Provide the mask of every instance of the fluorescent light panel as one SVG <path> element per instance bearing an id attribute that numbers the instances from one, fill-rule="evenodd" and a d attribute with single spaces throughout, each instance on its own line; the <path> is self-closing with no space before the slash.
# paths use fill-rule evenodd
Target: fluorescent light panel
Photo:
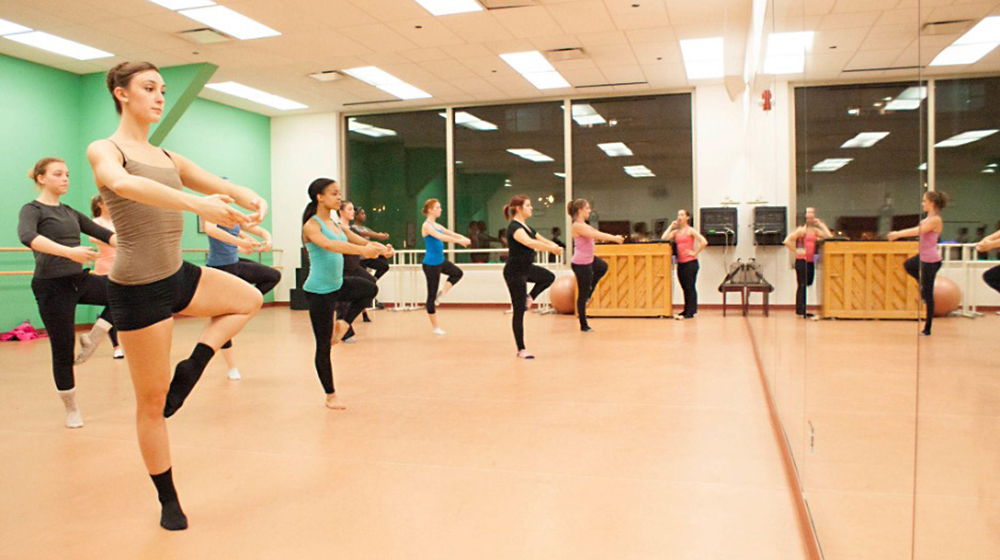
<path id="1" fill-rule="evenodd" d="M 724 43 L 722 37 L 682 40 L 680 42 L 686 73 L 689 80 L 720 78 L 724 76 Z"/>
<path id="2" fill-rule="evenodd" d="M 40 31 L 31 31 L 6 36 L 4 38 L 30 46 L 79 60 L 90 60 L 114 56 L 111 53 Z"/>
<path id="3" fill-rule="evenodd" d="M 555 69 L 540 51 L 527 51 L 524 52 L 501 54 L 501 58 L 539 90 L 571 87 L 569 83 Z"/>
<path id="4" fill-rule="evenodd" d="M 428 98 L 432 97 L 430 94 L 394 76 L 375 66 L 355 68 L 344 70 L 344 72 L 379 89 L 396 97 L 404 100 Z"/>
<path id="5" fill-rule="evenodd" d="M 565 178 L 566 174 L 564 173 L 559 172 L 555 172 L 554 175 L 561 178 Z"/>
<path id="6" fill-rule="evenodd" d="M 655 177 L 655 176 L 650 169 L 643 165 L 637 165 L 633 166 L 625 166 L 624 169 L 627 174 L 635 178 L 640 178 Z"/>
<path id="7" fill-rule="evenodd" d="M 554 159 L 533 149 L 507 149 L 508 152 L 515 155 L 534 162 L 552 162 Z"/>
<path id="8" fill-rule="evenodd" d="M 483 120 L 476 117 L 470 113 L 462 111 L 454 112 L 455 124 L 474 130 L 481 131 L 485 131 L 498 130 L 497 125 Z M 442 112 L 438 114 L 442 117 L 447 118 L 447 113 Z"/>
<path id="9" fill-rule="evenodd" d="M 578 104 L 574 103 L 572 106 L 572 118 L 579 126 L 590 126 L 606 124 L 606 119 L 601 115 L 589 104 Z"/>
<path id="10" fill-rule="evenodd" d="M 930 66 L 962 65 L 976 62 L 990 52 L 1000 44 L 1000 16 L 991 16 L 984 19 L 936 56 L 931 62 Z"/>
<path id="11" fill-rule="evenodd" d="M 871 147 L 881 140 L 888 136 L 890 132 L 863 132 L 858 134 L 853 138 L 841 145 L 841 148 L 867 148 Z"/>
<path id="12" fill-rule="evenodd" d="M 211 6 L 215 5 L 216 3 L 210 0 L 148 0 L 151 2 L 159 5 L 168 9 L 176 11 L 179 10 Z"/>
<path id="13" fill-rule="evenodd" d="M 213 5 L 207 7 L 179 10 L 178 13 L 239 39 L 247 40 L 280 35 L 277 31 L 252 19 L 224 6 Z"/>
<path id="14" fill-rule="evenodd" d="M 474 12 L 483 10 L 482 6 L 474 0 L 416 0 L 419 4 L 435 16 Z"/>
<path id="15" fill-rule="evenodd" d="M 827 158 L 813 166 L 812 171 L 817 172 L 833 172 L 838 170 L 854 160 L 851 158 Z"/>
<path id="16" fill-rule="evenodd" d="M 397 134 L 394 130 L 377 127 L 359 122 L 353 118 L 349 119 L 348 126 L 349 131 L 354 132 L 376 138 L 397 136 Z"/>
<path id="17" fill-rule="evenodd" d="M 804 72 L 805 55 L 813 40 L 814 32 L 808 31 L 806 32 L 772 33 L 768 39 L 767 55 L 764 65 L 764 74 L 792 74 Z"/>
<path id="18" fill-rule="evenodd" d="M 306 105 L 275 95 L 232 81 L 206 85 L 207 88 L 238 97 L 260 104 L 280 110 L 290 110 L 307 108 Z"/>
<path id="19" fill-rule="evenodd" d="M 598 144 L 598 147 L 610 157 L 625 157 L 634 155 L 627 145 L 621 142 L 615 142 L 613 143 L 604 143 Z"/>
<path id="20" fill-rule="evenodd" d="M 22 33 L 32 31 L 30 28 L 0 18 L 0 36 L 18 33 Z"/>
<path id="21" fill-rule="evenodd" d="M 917 86 L 906 88 L 900 95 L 893 99 L 885 105 L 885 109 L 894 111 L 907 110 L 914 110 L 919 108 L 921 103 L 927 96 L 927 86 Z"/>
<path id="22" fill-rule="evenodd" d="M 936 148 L 942 148 L 957 147 L 977 141 L 997 133 L 998 129 L 988 129 L 986 130 L 977 130 L 964 132 L 934 144 Z"/>

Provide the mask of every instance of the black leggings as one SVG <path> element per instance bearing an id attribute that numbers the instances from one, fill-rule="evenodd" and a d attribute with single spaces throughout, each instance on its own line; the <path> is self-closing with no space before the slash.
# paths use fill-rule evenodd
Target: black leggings
<path id="1" fill-rule="evenodd" d="M 815 263 L 803 259 L 798 259 L 795 263 L 796 276 L 797 280 L 796 305 L 796 314 L 802 316 L 807 316 L 807 288 L 813 284 L 815 277 Z"/>
<path id="2" fill-rule="evenodd" d="M 237 263 L 226 265 L 211 267 L 223 271 L 233 275 L 253 285 L 264 295 L 268 293 L 280 282 L 281 274 L 278 270 L 260 263 L 246 259 L 240 258 Z"/>
<path id="3" fill-rule="evenodd" d="M 105 306 L 99 318 L 111 322 L 112 318 L 107 295 L 108 280 L 106 276 L 93 275 L 86 270 L 80 273 L 52 279 L 33 279 L 31 284 L 38 306 L 41 318 L 50 340 L 53 374 L 58 390 L 65 391 L 75 388 L 75 381 L 73 367 L 75 347 L 75 309 L 78 304 Z"/>
<path id="4" fill-rule="evenodd" d="M 984 273 L 983 278 L 986 283 L 994 290 L 1000 292 L 1000 264 L 990 269 Z"/>
<path id="5" fill-rule="evenodd" d="M 537 265 L 532 264 L 526 267 L 522 265 L 513 265 L 508 261 L 504 268 L 503 274 L 511 297 L 513 312 L 512 326 L 518 351 L 525 350 L 523 327 L 524 314 L 526 310 L 527 288 L 527 282 L 535 284 L 529 295 L 534 299 L 538 298 L 555 280 L 555 275 L 548 270 Z"/>
<path id="6" fill-rule="evenodd" d="M 371 308 L 374 304 L 374 298 L 378 295 L 377 277 L 372 275 L 364 268 L 359 267 L 348 270 L 346 267 L 344 273 L 345 277 L 353 277 L 365 280 L 376 286 L 375 293 L 371 299 L 362 302 L 363 309 Z M 339 302 L 337 309 L 337 313 L 342 316 L 346 316 L 350 310 L 350 302 Z"/>
<path id="7" fill-rule="evenodd" d="M 383 256 L 372 259 L 364 259 L 359 262 L 362 268 L 375 270 L 374 277 L 376 281 L 378 280 L 389 270 L 390 266 L 387 258 Z"/>
<path id="8" fill-rule="evenodd" d="M 677 264 L 677 276 L 683 292 L 684 298 L 684 308 L 682 316 L 686 318 L 693 318 L 697 312 L 698 302 L 698 298 L 696 286 L 697 276 L 700 269 L 699 261 L 695 260 Z"/>
<path id="9" fill-rule="evenodd" d="M 904 262 L 904 268 L 906 272 L 920 283 L 920 291 L 922 300 L 925 302 L 927 310 L 927 316 L 923 332 L 930 335 L 934 314 L 934 287 L 936 276 L 942 265 L 941 262 L 931 263 L 924 262 L 919 260 L 919 256 L 914 256 Z"/>
<path id="10" fill-rule="evenodd" d="M 577 285 L 577 313 L 581 328 L 588 328 L 586 313 L 586 307 L 600 281 L 608 271 L 608 266 L 606 262 L 596 256 L 591 264 L 572 264 L 572 269 L 576 277 Z"/>
<path id="11" fill-rule="evenodd" d="M 350 323 L 364 310 L 364 302 L 369 301 L 375 296 L 377 289 L 373 283 L 361 278 L 345 276 L 342 287 L 337 291 L 327 294 L 317 294 L 305 291 L 316 346 L 314 360 L 317 373 L 326 395 L 335 393 L 330 349 L 334 330 L 334 313 L 341 301 L 349 303 L 349 309 L 346 315 L 340 318 Z"/>
<path id="12" fill-rule="evenodd" d="M 422 264 L 423 270 L 426 277 L 427 287 L 427 292 L 426 309 L 428 314 L 436 314 L 436 309 L 435 305 L 437 297 L 440 277 L 443 273 L 448 276 L 447 281 L 453 285 L 457 284 L 463 276 L 462 270 L 453 263 L 445 259 L 441 265 L 432 265 Z"/>

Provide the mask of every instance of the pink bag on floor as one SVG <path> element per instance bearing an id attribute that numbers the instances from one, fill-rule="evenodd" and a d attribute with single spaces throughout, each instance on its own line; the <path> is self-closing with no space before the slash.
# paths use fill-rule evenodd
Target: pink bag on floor
<path id="1" fill-rule="evenodd" d="M 0 334 L 0 341 L 9 341 L 13 340 L 20 341 L 24 341 L 47 337 L 47 334 L 42 334 L 35 330 L 29 321 L 25 321 L 14 329 L 6 333 Z"/>

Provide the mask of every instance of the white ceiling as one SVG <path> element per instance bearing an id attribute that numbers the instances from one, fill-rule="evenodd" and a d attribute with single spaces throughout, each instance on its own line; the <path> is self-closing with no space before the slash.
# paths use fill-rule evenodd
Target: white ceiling
<path id="1" fill-rule="evenodd" d="M 116 57 L 82 63 L 0 38 L 0 53 L 79 73 L 103 71 L 122 60 L 147 60 L 161 66 L 210 61 L 220 67 L 212 81 L 232 80 L 307 104 L 312 112 L 455 105 L 534 98 L 685 89 L 696 85 L 686 80 L 678 40 L 716 36 L 726 37 L 726 75 L 741 76 L 751 17 L 751 0 L 524 0 L 525 7 L 434 17 L 413 0 L 227 0 L 218 1 L 281 32 L 282 36 L 199 46 L 175 36 L 180 31 L 201 27 L 198 23 L 145 0 L 0 0 L 0 17 L 114 53 Z M 815 30 L 817 35 L 803 75 L 788 77 L 796 81 L 851 81 L 916 76 L 916 70 L 885 70 L 846 72 L 850 70 L 923 65 L 960 35 L 920 36 L 919 27 L 929 21 L 979 18 L 1000 14 L 999 0 L 773 0 L 764 31 Z M 500 53 L 537 49 L 541 51 L 581 46 L 586 59 L 554 63 L 574 88 L 538 91 L 499 58 Z M 308 73 L 374 64 L 433 95 L 431 99 L 373 105 L 349 105 L 395 98 L 352 78 L 325 84 L 306 77 Z M 974 65 L 923 69 L 924 75 L 1000 73 L 999 48 Z M 287 114 L 206 90 L 203 97 L 269 115 Z M 605 84 L 643 82 L 637 85 L 611 86 Z"/>

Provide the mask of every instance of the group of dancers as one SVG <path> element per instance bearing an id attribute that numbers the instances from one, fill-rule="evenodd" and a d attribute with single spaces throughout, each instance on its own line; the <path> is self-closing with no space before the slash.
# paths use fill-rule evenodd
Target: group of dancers
<path id="1" fill-rule="evenodd" d="M 150 126 L 162 118 L 165 83 L 156 66 L 145 62 L 122 62 L 107 72 L 107 86 L 121 120 L 112 136 L 91 143 L 86 152 L 100 193 L 92 203 L 93 220 L 58 201 L 69 189 L 69 171 L 63 159 L 42 158 L 30 172 L 39 196 L 21 209 L 18 230 L 20 241 L 34 251 L 35 267 L 32 289 L 51 344 L 53 377 L 66 409 L 66 427 L 81 427 L 84 423 L 75 398 L 74 364 L 87 360 L 105 335 L 115 344 L 115 359 L 125 355 L 134 387 L 139 448 L 161 503 L 161 526 L 169 530 L 184 530 L 188 523 L 175 490 L 166 420 L 182 406 L 217 351 L 222 351 L 231 380 L 240 379 L 231 341 L 262 307 L 263 297 L 281 281 L 278 270 L 239 256 L 269 249 L 271 234 L 260 226 L 268 211 L 268 203 L 252 190 L 213 175 L 183 156 L 154 146 L 148 141 Z M 315 343 L 315 366 L 329 408 L 343 409 L 334 384 L 331 347 L 353 336 L 352 322 L 374 304 L 378 283 L 395 251 L 385 235 L 366 228 L 362 211 L 344 199 L 340 186 L 333 179 L 319 178 L 308 186 L 309 201 L 302 216 L 302 238 L 310 259 L 310 271 L 304 286 Z M 564 249 L 528 225 L 534 211 L 529 197 L 515 195 L 503 209 L 509 255 L 502 271 L 513 307 L 512 327 L 518 358 L 533 359 L 524 341 L 524 314 L 556 278 L 552 272 L 535 264 L 537 250 L 560 256 Z M 436 304 L 462 279 L 462 271 L 444 257 L 444 242 L 470 246 L 471 240 L 438 224 L 442 204 L 434 198 L 425 203 L 422 231 L 426 248 L 423 267 L 427 282 L 427 312 L 434 335 L 444 335 L 436 317 Z M 577 280 L 577 309 L 581 331 L 589 332 L 585 307 L 609 266 L 594 254 L 594 242 L 623 243 L 624 237 L 601 232 L 586 223 L 592 209 L 585 199 L 568 203 L 575 252 L 571 265 Z M 691 319 L 697 311 L 698 254 L 709 244 L 691 225 L 691 213 L 683 209 L 662 237 L 677 244 L 678 277 L 686 303 L 678 318 Z M 942 227 L 939 211 L 945 207 L 945 197 L 929 192 L 924 201 L 928 216 L 918 228 L 892 233 L 892 237 L 921 235 L 921 285 L 937 271 L 931 253 Z M 174 314 L 210 318 L 190 356 L 177 364 L 171 376 L 170 353 Z M 207 266 L 199 267 L 182 260 L 181 241 L 184 211 L 196 213 L 205 222 L 210 244 Z M 812 278 L 815 241 L 829 236 L 829 229 L 813 216 L 787 240 L 793 246 L 801 240 L 800 284 Z M 81 336 L 81 353 L 74 356 L 75 308 L 80 304 L 104 307 L 91 332 Z M 979 243 L 981 252 L 1000 246 L 1000 230 Z M 987 273 L 989 284 L 1000 291 L 1000 266 Z M 98 244 L 98 251 L 81 245 L 80 235 L 86 234 Z M 82 266 L 95 262 L 93 274 Z M 205 196 L 183 192 L 185 186 Z"/>

